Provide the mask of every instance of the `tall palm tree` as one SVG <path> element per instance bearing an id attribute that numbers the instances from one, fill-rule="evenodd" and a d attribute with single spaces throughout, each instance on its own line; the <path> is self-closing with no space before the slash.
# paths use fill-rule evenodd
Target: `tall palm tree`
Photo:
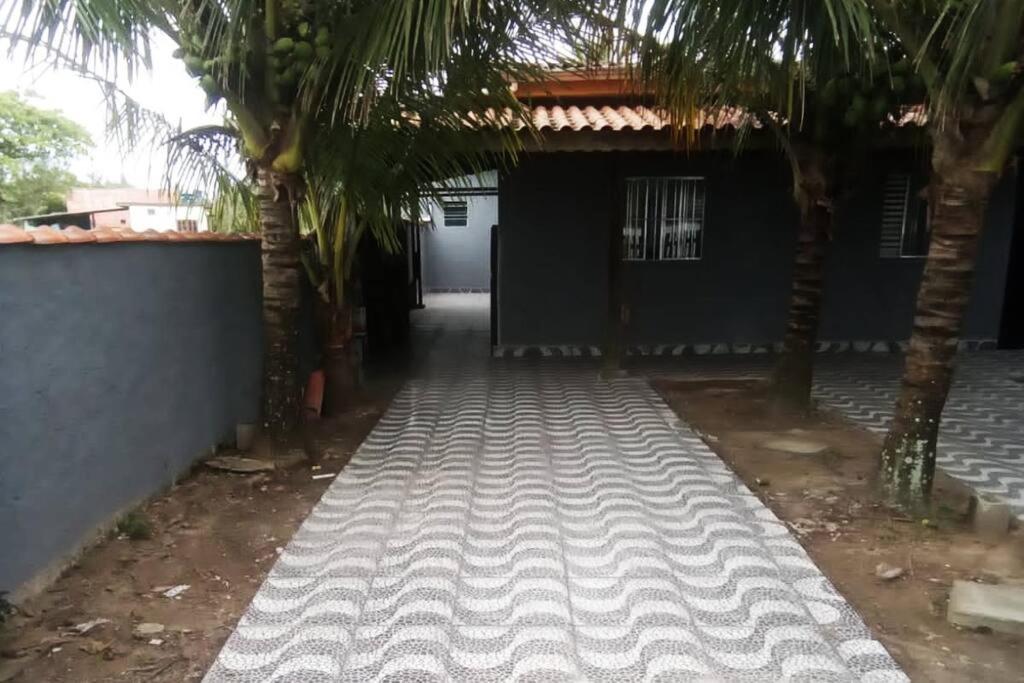
<path id="1" fill-rule="evenodd" d="M 646 75 L 676 118 L 688 122 L 703 108 L 741 106 L 773 132 L 791 168 L 793 192 L 799 218 L 784 347 L 774 371 L 774 384 L 782 401 L 803 410 L 809 408 L 814 353 L 823 295 L 823 263 L 835 220 L 833 209 L 845 167 L 892 112 L 899 102 L 885 77 L 879 40 L 869 8 L 864 0 L 768 0 L 760 3 L 743 0 L 660 0 L 652 4 L 648 13 L 636 11 L 646 35 L 640 47 Z"/>
<path id="2" fill-rule="evenodd" d="M 926 263 L 919 289 L 914 322 L 894 419 L 882 448 L 881 485 L 892 501 L 912 509 L 922 507 L 929 500 L 934 474 L 940 417 L 951 385 L 955 355 L 973 280 L 976 256 L 990 194 L 1019 143 L 1024 109 L 1024 0 L 936 0 L 930 1 L 870 0 L 882 23 L 899 38 L 916 64 L 927 88 L 932 173 L 928 190 L 931 238 Z"/>
<path id="3" fill-rule="evenodd" d="M 149 35 L 154 29 L 168 35 L 178 46 L 177 53 L 212 102 L 224 101 L 256 181 L 256 198 L 262 238 L 264 345 L 263 424 L 272 435 L 286 434 L 298 423 L 301 388 L 296 350 L 301 271 L 297 208 L 304 191 L 304 175 L 314 136 L 334 126 L 365 123 L 383 94 L 399 95 L 401 85 L 435 81 L 455 54 L 475 55 L 495 74 L 514 67 L 523 57 L 513 48 L 519 42 L 540 53 L 547 49 L 541 24 L 573 3 L 536 0 L 349 0 L 345 2 L 273 0 L 45 0 L 33 6 L 15 7 L 2 20 L 4 33 L 24 41 L 32 54 L 36 50 L 61 55 L 61 61 L 88 69 L 126 69 L 131 73 L 149 65 Z M 484 38 L 503 49 L 477 50 Z"/>

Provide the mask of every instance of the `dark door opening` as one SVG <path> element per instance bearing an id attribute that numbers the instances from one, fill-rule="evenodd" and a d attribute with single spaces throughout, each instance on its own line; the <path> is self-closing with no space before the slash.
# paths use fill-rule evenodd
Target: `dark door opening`
<path id="1" fill-rule="evenodd" d="M 1011 239 L 1003 306 L 998 344 L 999 348 L 1010 349 L 1024 348 L 1024 175 L 1019 164 L 1016 179 L 1016 201 L 1013 231 Z"/>

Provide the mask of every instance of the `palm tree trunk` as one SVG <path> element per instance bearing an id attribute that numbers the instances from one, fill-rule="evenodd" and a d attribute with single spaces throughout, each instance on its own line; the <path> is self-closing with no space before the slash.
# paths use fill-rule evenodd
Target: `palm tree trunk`
<path id="1" fill-rule="evenodd" d="M 796 250 L 783 350 L 776 364 L 773 381 L 777 397 L 784 406 L 801 411 L 809 410 L 813 373 L 813 362 L 823 294 L 823 270 L 824 258 L 832 227 L 832 198 L 830 194 L 831 185 L 828 181 L 829 169 L 825 155 L 818 147 L 796 147 L 793 161 L 799 172 L 794 189 L 799 211 L 799 220 Z"/>
<path id="2" fill-rule="evenodd" d="M 973 170 L 976 166 L 972 155 L 978 148 L 977 143 L 961 137 L 955 125 L 933 129 L 932 178 L 930 184 L 931 237 L 928 256 L 919 289 L 912 335 L 906 357 L 901 389 L 893 422 L 883 444 L 879 477 L 882 492 L 890 502 L 912 511 L 922 511 L 928 503 L 934 477 L 937 440 L 941 414 L 951 385 L 955 352 L 972 286 L 977 251 L 988 200 L 995 179 L 993 174 Z"/>
<path id="3" fill-rule="evenodd" d="M 262 242 L 264 363 L 263 374 L 263 425 L 269 437 L 278 439 L 289 433 L 298 425 L 301 412 L 301 385 L 298 366 L 298 329 L 301 271 L 298 227 L 293 194 L 299 191 L 302 182 L 297 176 L 277 174 L 266 168 L 259 168 L 257 180 Z"/>
<path id="4" fill-rule="evenodd" d="M 340 414 L 351 402 L 358 385 L 353 352 L 353 313 L 351 304 L 347 301 L 339 305 L 328 304 L 327 318 L 322 352 L 325 377 L 325 414 L 330 416 Z"/>

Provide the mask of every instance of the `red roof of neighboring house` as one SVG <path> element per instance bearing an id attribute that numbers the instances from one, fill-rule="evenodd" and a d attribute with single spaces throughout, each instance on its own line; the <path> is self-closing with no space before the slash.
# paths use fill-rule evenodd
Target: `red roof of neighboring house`
<path id="1" fill-rule="evenodd" d="M 67 212 L 74 213 L 82 213 L 112 207 L 119 207 L 124 204 L 137 203 L 145 203 L 165 205 L 174 203 L 173 198 L 161 190 L 126 187 L 79 188 L 71 188 L 66 199 Z"/>

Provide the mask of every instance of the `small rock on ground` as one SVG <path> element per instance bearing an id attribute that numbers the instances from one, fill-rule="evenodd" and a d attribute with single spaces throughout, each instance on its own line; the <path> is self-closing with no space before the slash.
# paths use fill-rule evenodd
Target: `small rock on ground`
<path id="1" fill-rule="evenodd" d="M 877 565 L 875 569 L 875 575 L 880 579 L 887 581 L 891 581 L 900 578 L 905 572 L 904 568 L 888 564 L 889 563 L 882 562 Z"/>
<path id="2" fill-rule="evenodd" d="M 792 438 L 776 438 L 767 440 L 761 443 L 764 448 L 799 455 L 821 455 L 831 450 L 827 444 L 804 439 Z"/>
<path id="3" fill-rule="evenodd" d="M 164 632 L 165 626 L 159 623 L 140 623 L 133 629 L 133 633 L 136 637 L 145 639 L 150 636 Z"/>

